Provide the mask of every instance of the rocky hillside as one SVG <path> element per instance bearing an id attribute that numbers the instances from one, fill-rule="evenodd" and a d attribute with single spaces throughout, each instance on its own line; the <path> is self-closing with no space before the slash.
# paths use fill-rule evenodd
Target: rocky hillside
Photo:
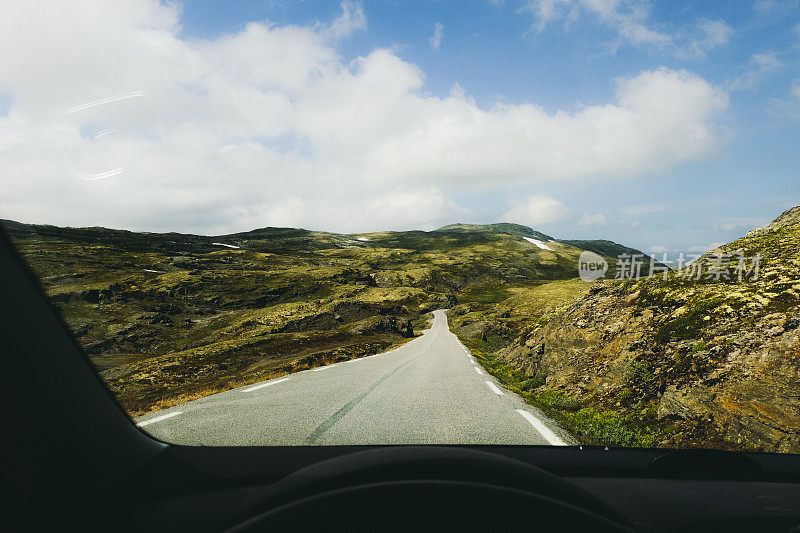
<path id="1" fill-rule="evenodd" d="M 130 413 L 137 414 L 221 390 L 299 370 L 385 350 L 414 336 L 414 329 L 425 327 L 425 314 L 434 309 L 495 298 L 497 293 L 524 292 L 527 287 L 576 277 L 580 247 L 550 241 L 544 249 L 524 237 L 553 240 L 527 227 L 514 225 L 472 226 L 459 225 L 432 232 L 412 231 L 345 235 L 288 228 L 265 228 L 244 233 L 218 236 L 146 233 L 93 228 L 65 228 L 27 225 L 5 220 L 4 227 L 39 276 L 43 286 L 106 381 Z"/>
<path id="2" fill-rule="evenodd" d="M 800 453 L 800 207 L 783 213 L 772 224 L 711 252 L 682 269 L 649 279 L 595 282 L 584 296 L 553 310 L 546 316 L 515 324 L 515 337 L 495 338 L 493 355 L 513 370 L 534 380 L 530 398 L 587 441 L 609 444 L 656 445 L 674 447 L 700 446 L 729 449 Z M 482 331 L 502 329 L 507 306 L 502 301 L 478 316 L 467 304 L 453 309 L 456 330 L 477 345 L 493 343 Z"/>

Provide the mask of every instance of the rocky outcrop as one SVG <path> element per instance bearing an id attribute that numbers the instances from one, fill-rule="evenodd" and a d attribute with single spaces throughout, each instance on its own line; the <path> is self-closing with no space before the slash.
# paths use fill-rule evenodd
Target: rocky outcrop
<path id="1" fill-rule="evenodd" d="M 714 252 L 741 250 L 748 256 L 759 254 L 763 257 L 759 278 L 740 282 L 734 280 L 688 282 L 677 271 L 668 276 L 633 282 L 597 281 L 588 294 L 566 308 L 544 325 L 522 334 L 500 353 L 502 357 L 530 375 L 545 376 L 545 389 L 558 390 L 582 402 L 612 410 L 625 417 L 637 417 L 661 427 L 663 446 L 700 446 L 800 453 L 800 308 L 797 296 L 800 285 L 800 271 L 795 268 L 800 248 L 800 207 L 783 213 L 773 224 Z M 702 264 L 711 264 L 713 257 L 701 259 Z"/>

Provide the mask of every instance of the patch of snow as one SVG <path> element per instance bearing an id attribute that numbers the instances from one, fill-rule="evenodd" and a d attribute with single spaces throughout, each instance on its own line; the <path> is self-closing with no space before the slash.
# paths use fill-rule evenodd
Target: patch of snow
<path id="1" fill-rule="evenodd" d="M 153 273 L 159 273 L 161 272 L 156 270 L 150 269 L 143 269 L 143 271 Z"/>
<path id="2" fill-rule="evenodd" d="M 358 237 L 357 240 L 360 241 L 366 242 L 369 241 L 369 238 L 365 237 Z"/>
<path id="3" fill-rule="evenodd" d="M 533 244 L 542 249 L 553 251 L 552 248 L 547 247 L 544 242 L 539 240 L 527 237 L 523 237 L 523 239 Z"/>
<path id="4" fill-rule="evenodd" d="M 215 246 L 221 246 L 234 249 L 238 249 L 241 247 L 237 246 L 223 243 L 214 242 L 210 243 Z"/>

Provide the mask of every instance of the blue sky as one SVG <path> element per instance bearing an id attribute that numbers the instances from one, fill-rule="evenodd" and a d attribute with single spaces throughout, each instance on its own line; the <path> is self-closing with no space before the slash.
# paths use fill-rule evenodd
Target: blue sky
<path id="1" fill-rule="evenodd" d="M 144 87 L 165 124 L 164 152 L 148 168 L 171 162 L 159 170 L 152 199 L 140 190 L 132 196 L 124 184 L 79 182 L 71 193 L 103 200 L 108 209 L 48 207 L 46 199 L 24 201 L 29 211 L 0 207 L 0 215 L 40 222 L 125 226 L 135 229 L 213 232 L 267 225 L 294 225 L 339 231 L 426 228 L 457 221 L 487 223 L 509 219 L 564 238 L 607 238 L 645 249 L 677 251 L 730 241 L 800 202 L 800 0 L 673 2 L 634 0 L 377 1 L 373 2 L 268 1 L 220 2 L 189 0 L 170 5 L 131 0 L 116 12 L 96 8 L 96 25 L 110 21 L 130 31 L 130 41 L 158 33 L 158 47 L 135 53 L 176 61 L 175 65 L 220 65 L 175 75 L 175 80 L 116 83 L 121 76 L 108 74 L 108 94 Z M 35 116 L 29 95 L 42 76 L 19 81 L 19 72 L 0 70 L 0 115 L 23 117 Z M 288 70 L 285 63 L 270 64 L 278 34 L 282 47 L 308 51 L 315 61 L 301 81 L 256 73 L 258 69 Z M 199 146 L 200 140 L 187 141 L 186 130 L 208 128 L 201 150 L 209 150 L 209 163 L 192 175 L 192 164 L 178 159 L 184 145 Z M 231 96 L 225 104 L 211 98 L 179 117 L 175 86 L 206 96 L 225 86 Z M 263 121 L 247 130 L 214 121 L 223 108 L 235 118 L 236 113 L 263 115 Z M 143 67 L 129 49 L 99 41 L 106 54 L 130 61 L 129 73 Z M 173 175 L 183 203 L 164 202 L 164 178 Z M 427 137 L 444 147 L 438 157 L 413 144 Z M 137 216 L 118 214 L 122 201 L 141 200 Z M 408 123 L 373 102 L 421 115 Z M 146 170 L 125 167 L 128 178 L 151 184 Z M 291 110 L 287 111 L 257 106 L 281 98 Z M 221 159 L 225 159 L 212 178 L 201 174 Z M 249 63 L 235 71 L 236 56 L 247 55 Z M 335 106 L 351 114 L 322 117 Z M 89 99 L 104 93 L 75 86 Z M 504 137 L 504 124 L 521 128 L 518 133 Z M 103 80 L 109 65 L 91 65 Z M 659 129 L 658 116 L 677 119 Z M 6 13 L 7 21 L 34 14 Z M 182 68 L 165 66 L 166 78 Z M 344 148 L 330 139 L 351 139 Z M 410 146 L 404 161 L 402 146 Z"/>

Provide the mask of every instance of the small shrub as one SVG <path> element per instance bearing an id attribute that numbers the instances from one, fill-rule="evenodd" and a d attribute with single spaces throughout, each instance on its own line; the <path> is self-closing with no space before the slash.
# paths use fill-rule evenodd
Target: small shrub
<path id="1" fill-rule="evenodd" d="M 619 391 L 617 396 L 618 400 L 624 404 L 626 404 L 632 400 L 635 396 L 635 392 L 628 388 L 624 388 Z"/>
<path id="2" fill-rule="evenodd" d="M 592 407 L 587 407 L 565 417 L 574 431 L 586 437 L 591 441 L 602 445 L 629 447 L 652 447 L 655 443 L 655 437 L 649 433 L 631 426 L 624 418 L 620 417 L 609 411 L 600 411 Z"/>
<path id="3" fill-rule="evenodd" d="M 691 350 L 692 353 L 695 353 L 709 349 L 707 345 L 704 341 L 700 341 L 700 342 L 693 346 Z"/>
<path id="4" fill-rule="evenodd" d="M 540 387 L 546 383 L 546 375 L 542 373 L 538 373 L 533 376 L 527 379 L 520 384 L 520 388 L 524 391 L 528 392 Z"/>
<path id="5" fill-rule="evenodd" d="M 646 382 L 652 378 L 652 375 L 647 366 L 643 361 L 633 360 L 627 364 L 623 372 L 623 380 L 626 385 L 633 386 L 640 385 Z"/>
<path id="6" fill-rule="evenodd" d="M 555 410 L 563 410 L 568 411 L 580 409 L 580 404 L 573 399 L 565 395 L 562 391 L 547 390 L 538 392 L 535 397 L 535 402 Z"/>

